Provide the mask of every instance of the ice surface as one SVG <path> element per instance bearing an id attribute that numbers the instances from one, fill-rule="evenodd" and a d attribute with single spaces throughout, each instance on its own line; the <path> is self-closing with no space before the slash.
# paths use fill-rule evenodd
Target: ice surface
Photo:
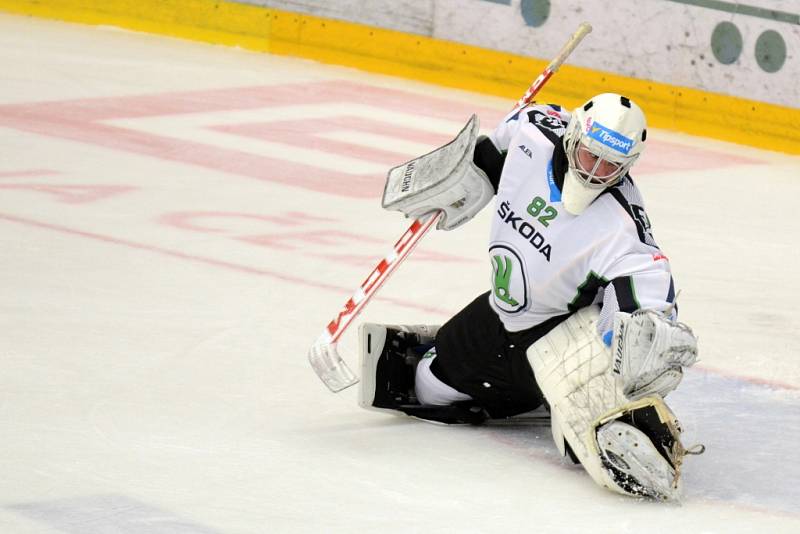
<path id="1" fill-rule="evenodd" d="M 100 28 L 0 15 L 0 330 L 0 533 L 181 534 L 293 532 L 800 532 L 800 467 L 794 455 L 800 436 L 800 368 L 795 341 L 800 325 L 797 312 L 799 158 L 656 130 L 635 176 L 647 199 L 656 237 L 670 258 L 681 293 L 681 316 L 700 335 L 701 361 L 669 400 L 685 427 L 687 444 L 703 442 L 709 451 L 685 463 L 685 498 L 681 506 L 638 502 L 598 489 L 581 469 L 559 459 L 546 426 L 446 427 L 359 410 L 353 388 L 334 396 L 319 382 L 306 361 L 307 348 L 408 223 L 380 209 L 381 173 L 453 136 L 474 111 L 488 128 L 510 107 L 510 102 L 305 61 Z M 484 259 L 488 209 L 456 233 L 432 232 L 367 307 L 360 320 L 440 323 L 486 288 L 489 273 Z M 355 369 L 354 327 L 343 337 L 339 348 Z"/>

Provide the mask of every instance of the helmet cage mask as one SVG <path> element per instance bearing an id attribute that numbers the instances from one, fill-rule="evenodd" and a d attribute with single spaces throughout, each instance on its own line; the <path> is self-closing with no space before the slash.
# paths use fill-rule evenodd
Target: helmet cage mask
<path id="1" fill-rule="evenodd" d="M 627 156 L 622 154 L 588 136 L 582 129 L 583 124 L 587 125 L 587 133 L 591 125 L 591 121 L 582 121 L 574 120 L 569 124 L 565 137 L 565 149 L 569 165 L 575 176 L 586 187 L 594 189 L 604 189 L 614 185 L 619 182 L 637 160 L 641 153 L 637 153 Z"/>

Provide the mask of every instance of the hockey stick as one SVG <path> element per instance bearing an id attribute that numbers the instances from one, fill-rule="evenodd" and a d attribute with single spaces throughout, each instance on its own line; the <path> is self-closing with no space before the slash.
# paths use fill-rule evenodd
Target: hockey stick
<path id="1" fill-rule="evenodd" d="M 358 379 L 345 363 L 339 354 L 337 348 L 337 342 L 348 326 L 363 308 L 371 297 L 410 252 L 421 238 L 439 218 L 440 213 L 439 212 L 420 219 L 416 219 L 395 244 L 391 252 L 384 258 L 377 265 L 348 300 L 336 317 L 332 320 L 309 350 L 308 357 L 312 367 L 320 378 L 332 392 L 338 392 L 357 383 Z"/>
<path id="2" fill-rule="evenodd" d="M 338 352 L 337 343 L 344 331 L 360 312 L 374 294 L 409 254 L 420 240 L 440 217 L 440 211 L 415 220 L 395 244 L 389 254 L 380 261 L 321 334 L 309 350 L 308 357 L 312 367 L 320 378 L 332 392 L 338 392 L 357 383 L 358 379 L 346 364 Z M 588 23 L 582 23 L 542 73 L 538 76 L 522 98 L 517 103 L 514 109 L 519 109 L 530 103 L 542 87 L 559 68 L 579 43 L 592 29 Z"/>
<path id="3" fill-rule="evenodd" d="M 592 32 L 592 28 L 589 23 L 585 22 L 580 24 L 578 28 L 571 36 L 556 56 L 540 75 L 533 82 L 526 93 L 517 103 L 514 109 L 519 109 L 530 103 L 541 88 L 560 67 L 566 59 L 588 33 Z"/>

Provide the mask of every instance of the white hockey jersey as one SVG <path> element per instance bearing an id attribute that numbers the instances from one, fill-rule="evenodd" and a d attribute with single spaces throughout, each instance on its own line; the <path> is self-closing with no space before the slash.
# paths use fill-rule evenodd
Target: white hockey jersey
<path id="1" fill-rule="evenodd" d="M 532 105 L 508 116 L 489 137 L 495 147 L 506 154 L 496 196 L 488 257 L 492 266 L 490 302 L 508 331 L 520 331 L 594 303 L 604 303 L 599 331 L 610 330 L 613 312 L 645 308 L 665 310 L 674 299 L 674 285 L 668 260 L 655 243 L 640 193 L 629 176 L 602 194 L 580 215 L 574 216 L 563 209 L 558 177 L 554 176 L 553 161 L 555 144 L 560 144 L 570 117 L 569 113 L 554 105 Z"/>

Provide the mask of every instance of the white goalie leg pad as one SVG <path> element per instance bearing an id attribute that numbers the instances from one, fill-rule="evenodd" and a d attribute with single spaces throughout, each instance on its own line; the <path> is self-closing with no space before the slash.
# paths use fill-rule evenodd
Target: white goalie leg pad
<path id="1" fill-rule="evenodd" d="M 592 449 L 591 428 L 596 419 L 614 408 L 627 404 L 628 400 L 610 372 L 611 364 L 610 350 L 602 343 L 594 328 L 598 313 L 597 307 L 592 306 L 578 311 L 529 348 L 527 354 L 537 382 L 550 406 L 554 432 L 563 435 L 584 467 L 595 477 L 591 470 L 593 459 Z M 558 441 L 559 449 L 564 448 Z"/>
<path id="2" fill-rule="evenodd" d="M 640 310 L 631 314 L 620 312 L 615 313 L 613 327 L 614 335 L 612 343 L 614 354 L 613 370 L 622 380 L 624 393 L 632 399 L 657 394 L 664 397 L 677 387 L 682 377 L 682 368 L 693 365 L 698 358 L 697 340 L 692 331 L 687 325 L 668 318 L 662 314 L 652 310 Z"/>
<path id="3" fill-rule="evenodd" d="M 359 395 L 358 402 L 361 408 L 378 410 L 372 406 L 376 390 L 376 370 L 386 338 L 387 330 L 386 325 L 370 323 L 365 323 L 359 326 L 359 363 L 361 378 L 359 382 Z"/>
<path id="4" fill-rule="evenodd" d="M 399 211 L 414 219 L 441 210 L 444 214 L 437 224 L 437 229 L 450 230 L 470 220 L 490 201 L 494 194 L 493 188 L 484 172 L 475 166 L 472 160 L 479 129 L 477 116 L 473 115 L 463 129 L 453 141 L 429 153 L 390 170 L 387 177 L 382 202 L 383 208 Z"/>
<path id="5" fill-rule="evenodd" d="M 595 483 L 622 494 L 668 499 L 676 498 L 679 491 L 679 474 L 680 460 L 686 452 L 679 441 L 679 426 L 662 413 L 670 413 L 659 397 L 649 397 L 633 404 L 623 391 L 621 381 L 612 373 L 612 351 L 605 346 L 595 331 L 599 310 L 595 305 L 580 310 L 531 346 L 527 353 L 538 384 L 550 406 L 554 439 L 563 455 L 567 443 Z M 648 423 L 646 435 L 638 423 L 656 407 L 659 415 L 658 421 Z M 650 434 L 660 436 L 655 445 Z"/>
<path id="6" fill-rule="evenodd" d="M 388 329 L 419 335 L 421 343 L 433 342 L 440 325 L 388 325 L 373 323 L 365 323 L 359 326 L 359 354 L 361 377 L 359 384 L 359 405 L 365 409 L 395 413 L 395 409 L 375 407 L 377 390 L 378 385 L 377 372 L 381 357 L 384 353 L 384 348 L 386 344 Z"/>

